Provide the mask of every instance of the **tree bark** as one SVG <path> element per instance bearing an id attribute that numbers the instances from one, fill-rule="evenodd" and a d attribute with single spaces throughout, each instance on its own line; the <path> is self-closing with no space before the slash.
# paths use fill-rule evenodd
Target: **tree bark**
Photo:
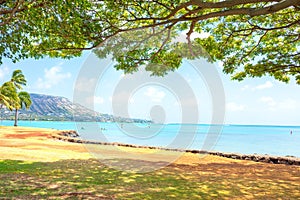
<path id="1" fill-rule="evenodd" d="M 3 104 L 0 104 L 0 110 L 2 110 L 3 106 Z M 1 124 L 2 122 L 2 113 L 0 116 Z"/>
<path id="2" fill-rule="evenodd" d="M 14 126 L 17 126 L 18 116 L 18 109 L 16 109 L 15 112 L 15 121 Z"/>

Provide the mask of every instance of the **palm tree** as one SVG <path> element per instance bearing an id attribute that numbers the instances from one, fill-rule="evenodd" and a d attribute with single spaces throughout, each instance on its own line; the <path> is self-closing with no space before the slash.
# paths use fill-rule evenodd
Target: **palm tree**
<path id="1" fill-rule="evenodd" d="M 15 121 L 14 126 L 17 126 L 18 116 L 18 110 L 24 108 L 29 109 L 32 103 L 30 96 L 30 94 L 28 92 L 22 91 L 18 93 L 18 100 L 15 105 Z"/>
<path id="2" fill-rule="evenodd" d="M 0 88 L 0 109 L 4 106 L 6 106 L 11 112 L 14 108 L 15 110 L 15 124 L 13 125 L 17 126 L 18 114 L 18 110 L 24 107 L 27 109 L 31 106 L 31 101 L 29 93 L 22 91 L 18 93 L 18 90 L 22 90 L 22 86 L 25 86 L 27 82 L 21 70 L 14 70 L 10 81 L 4 83 Z"/>
<path id="3" fill-rule="evenodd" d="M 27 82 L 24 75 L 23 74 L 21 70 L 15 70 L 15 72 L 14 70 L 11 78 L 11 81 L 18 90 L 21 90 L 23 85 L 24 86 L 25 86 Z"/>
<path id="4" fill-rule="evenodd" d="M 6 106 L 8 109 L 13 110 L 14 106 L 15 103 L 18 98 L 17 91 L 17 90 L 15 86 L 12 82 L 8 81 L 10 82 L 5 82 L 0 88 L 0 99 L 1 109 L 4 106 Z"/>
<path id="5" fill-rule="evenodd" d="M 8 107 L 9 105 L 9 99 L 4 93 L 3 95 L 3 90 L 4 90 L 3 86 L 0 86 L 0 109 L 4 106 Z"/>

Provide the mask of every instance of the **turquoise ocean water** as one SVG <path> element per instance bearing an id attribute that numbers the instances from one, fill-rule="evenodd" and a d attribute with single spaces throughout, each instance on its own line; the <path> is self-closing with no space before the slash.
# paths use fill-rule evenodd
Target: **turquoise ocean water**
<path id="1" fill-rule="evenodd" d="M 165 125 L 155 124 L 128 124 L 108 123 L 68 122 L 29 121 L 19 121 L 19 126 L 50 128 L 62 130 L 77 130 L 83 139 L 111 142 L 115 142 L 140 145 L 157 146 L 171 148 L 194 149 L 227 152 L 247 154 L 266 154 L 276 156 L 291 156 L 300 157 L 300 126 L 278 126 L 246 125 L 213 125 L 199 124 L 195 125 L 187 124 L 169 124 Z M 13 126 L 13 121 L 1 121 L 0 125 Z"/>

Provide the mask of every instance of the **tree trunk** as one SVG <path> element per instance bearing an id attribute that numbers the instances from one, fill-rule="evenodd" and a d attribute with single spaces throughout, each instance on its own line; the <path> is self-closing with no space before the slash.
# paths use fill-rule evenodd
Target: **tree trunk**
<path id="1" fill-rule="evenodd" d="M 18 109 L 16 109 L 15 112 L 15 121 L 14 126 L 17 126 L 18 116 Z"/>
<path id="2" fill-rule="evenodd" d="M 0 114 L 0 119 L 2 125 L 2 114 Z M 0 110 L 2 110 L 3 106 L 4 105 L 0 104 Z M 1 112 L 0 111 L 0 113 L 1 113 Z"/>

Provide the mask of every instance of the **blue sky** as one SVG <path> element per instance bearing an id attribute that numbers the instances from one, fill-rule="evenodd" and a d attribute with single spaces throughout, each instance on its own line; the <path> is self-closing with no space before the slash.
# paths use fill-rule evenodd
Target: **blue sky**
<path id="1" fill-rule="evenodd" d="M 270 77 L 247 79 L 241 82 L 231 81 L 230 76 L 222 73 L 220 65 L 215 65 L 224 87 L 226 112 L 225 124 L 257 124 L 280 125 L 300 125 L 300 87 L 292 79 L 289 84 L 281 83 Z M 77 79 L 84 64 L 89 58 L 90 52 L 86 52 L 80 57 L 68 60 L 47 58 L 38 60 L 29 59 L 14 64 L 7 60 L 0 66 L 0 82 L 8 81 L 13 70 L 18 69 L 22 70 L 27 79 L 28 83 L 26 90 L 32 93 L 38 93 L 59 96 L 63 96 L 73 100 L 74 88 Z M 180 103 L 187 104 L 189 99 L 179 98 L 169 88 L 153 83 L 148 83 L 140 86 L 130 93 L 130 97 L 126 99 L 128 106 L 128 113 L 130 117 L 139 118 L 149 118 L 153 117 L 159 121 L 163 121 L 167 123 L 178 123 L 182 122 L 182 108 Z M 92 96 L 86 96 L 86 106 L 92 108 L 102 113 L 115 114 L 120 114 L 113 106 L 117 97 L 122 98 L 123 93 L 116 90 L 124 78 L 130 79 L 130 76 L 125 76 L 121 71 L 117 71 L 110 65 L 99 79 L 88 79 L 79 85 L 77 85 L 82 91 L 87 90 L 91 84 L 97 86 Z M 211 123 L 212 109 L 211 97 L 203 78 L 183 65 L 178 72 L 184 79 L 194 92 L 197 102 L 199 117 L 199 123 Z M 179 92 L 183 86 L 175 81 L 172 86 L 176 85 Z M 97 62 L 92 68 L 97 71 Z M 207 77 L 213 79 L 216 77 Z M 192 105 L 189 106 L 193 109 Z"/>

